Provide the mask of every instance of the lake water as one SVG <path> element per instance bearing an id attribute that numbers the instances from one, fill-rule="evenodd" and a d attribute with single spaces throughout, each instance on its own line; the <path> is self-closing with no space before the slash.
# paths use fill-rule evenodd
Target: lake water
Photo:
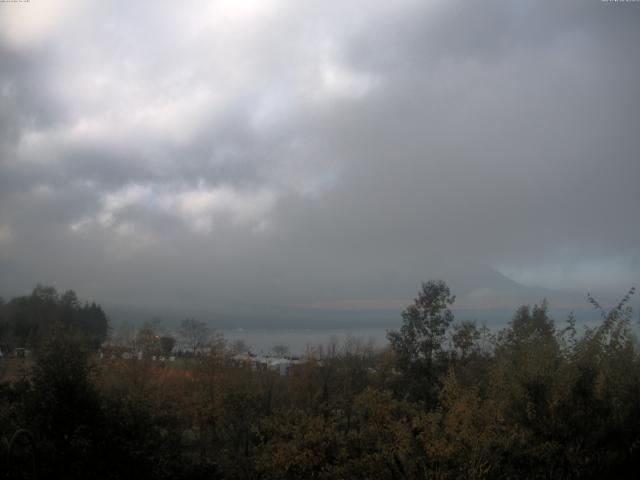
<path id="1" fill-rule="evenodd" d="M 290 352 L 295 355 L 303 355 L 310 347 L 325 346 L 337 340 L 339 348 L 349 338 L 359 339 L 363 342 L 373 341 L 374 347 L 382 349 L 387 346 L 386 334 L 389 329 L 400 329 L 401 321 L 393 327 L 373 326 L 355 326 L 351 328 L 329 328 L 325 329 L 307 328 L 271 328 L 267 329 L 251 328 L 223 328 L 217 330 L 222 334 L 229 344 L 236 340 L 243 340 L 250 348 L 253 353 L 269 353 L 275 345 L 283 345 L 289 348 Z M 511 311 L 495 311 L 475 312 L 473 317 L 461 319 L 473 319 L 478 320 L 478 324 L 485 324 L 494 332 L 506 327 L 509 320 L 514 313 Z M 577 310 L 577 327 L 580 333 L 586 325 L 595 326 L 601 321 L 595 310 Z M 556 319 L 556 327 L 562 328 L 570 309 L 552 309 L 549 314 Z M 490 322 L 485 319 L 496 319 Z"/>
<path id="2" fill-rule="evenodd" d="M 347 339 L 354 338 L 365 342 L 372 341 L 375 348 L 384 348 L 387 343 L 386 336 L 387 328 L 377 327 L 367 327 L 354 329 L 224 329 L 218 330 L 230 344 L 236 340 L 243 340 L 251 349 L 252 353 L 269 353 L 274 346 L 281 345 L 287 346 L 293 355 L 303 355 L 310 347 L 325 346 L 337 341 L 338 347 L 342 346 Z"/>

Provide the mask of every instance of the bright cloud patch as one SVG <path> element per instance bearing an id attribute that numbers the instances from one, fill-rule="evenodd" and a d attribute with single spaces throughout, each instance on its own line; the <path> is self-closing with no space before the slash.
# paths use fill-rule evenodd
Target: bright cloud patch
<path id="1" fill-rule="evenodd" d="M 176 192 L 164 192 L 157 196 L 157 205 L 165 211 L 177 215 L 186 220 L 194 231 L 202 233 L 210 233 L 217 222 L 227 221 L 234 225 L 250 227 L 252 231 L 262 231 L 268 227 L 268 215 L 273 207 L 276 199 L 275 193 L 268 191 L 257 191 L 243 192 L 228 186 L 209 188 L 200 186 L 195 189 Z"/>
<path id="2" fill-rule="evenodd" d="M 320 97 L 318 100 L 325 100 L 326 98 L 349 99 L 357 99 L 362 97 L 369 93 L 377 85 L 378 80 L 374 75 L 367 72 L 357 70 L 345 63 L 340 61 L 337 46 L 329 39 L 321 40 L 318 50 L 318 68 L 319 88 L 318 93 Z"/>
<path id="3" fill-rule="evenodd" d="M 136 224 L 144 225 L 147 216 L 156 215 L 181 219 L 193 233 L 210 234 L 219 226 L 229 225 L 248 229 L 253 232 L 263 231 L 269 227 L 269 215 L 276 201 L 276 195 L 270 191 L 243 191 L 227 185 L 212 187 L 201 183 L 195 188 L 183 186 L 145 184 L 133 184 L 103 196 L 100 210 L 95 217 L 88 218 L 72 223 L 70 227 L 72 231 L 79 232 L 93 225 L 98 225 L 103 228 L 112 228 L 118 233 L 128 235 L 137 230 Z"/>

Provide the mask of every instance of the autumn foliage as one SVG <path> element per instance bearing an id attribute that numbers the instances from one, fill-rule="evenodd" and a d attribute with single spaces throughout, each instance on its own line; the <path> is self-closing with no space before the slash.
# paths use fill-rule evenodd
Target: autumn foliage
<path id="1" fill-rule="evenodd" d="M 178 363 L 116 358 L 99 360 L 88 342 L 57 329 L 47 339 L 41 338 L 32 371 L 21 380 L 0 384 L 0 436 L 23 427 L 33 432 L 37 440 L 39 470 L 67 478 L 248 479 L 389 479 L 634 478 L 640 467 L 640 352 L 633 330 L 633 315 L 628 303 L 633 290 L 609 312 L 592 299 L 602 316 L 600 324 L 579 330 L 572 316 L 558 327 L 548 314 L 547 304 L 519 307 L 506 329 L 494 332 L 470 322 L 458 323 L 449 309 L 454 299 L 444 282 L 428 282 L 403 316 L 403 328 L 389 334 L 390 346 L 382 350 L 352 338 L 338 345 L 311 350 L 308 361 L 296 366 L 286 377 L 273 370 L 252 370 L 237 364 L 220 342 L 208 355 L 193 356 Z"/>

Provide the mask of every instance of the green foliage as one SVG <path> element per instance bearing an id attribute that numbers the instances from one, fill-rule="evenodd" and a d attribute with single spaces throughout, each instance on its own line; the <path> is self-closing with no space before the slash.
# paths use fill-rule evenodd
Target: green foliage
<path id="1" fill-rule="evenodd" d="M 471 355 L 478 353 L 479 343 L 481 337 L 481 333 L 474 321 L 465 321 L 453 325 L 452 344 L 454 349 L 453 353 L 463 361 L 467 359 Z"/>
<path id="2" fill-rule="evenodd" d="M 87 462 L 87 452 L 95 439 L 103 420 L 98 392 L 90 378 L 91 369 L 87 361 L 88 353 L 85 347 L 60 329 L 54 333 L 41 348 L 31 375 L 32 388 L 27 402 L 27 415 L 34 431 L 38 432 L 42 440 L 40 447 L 45 454 L 44 461 L 51 464 L 53 470 L 66 469 L 65 473 L 79 478 L 88 473 L 92 467 Z"/>
<path id="3" fill-rule="evenodd" d="M 17 347 L 37 348 L 49 338 L 55 330 L 63 328 L 93 349 L 97 349 L 107 337 L 109 329 L 109 322 L 104 312 L 100 306 L 94 303 L 81 305 L 74 291 L 70 290 L 59 295 L 54 287 L 38 285 L 30 295 L 13 298 L 10 302 L 0 305 L 0 343 L 4 343 L 9 349 Z"/>
<path id="4" fill-rule="evenodd" d="M 456 299 L 452 296 L 449 288 L 443 281 L 430 281 L 422 284 L 422 288 L 413 304 L 402 312 L 403 324 L 400 331 L 390 331 L 387 336 L 391 347 L 397 356 L 397 366 L 404 378 L 405 382 L 403 386 L 414 398 L 432 403 L 435 398 L 435 384 L 439 375 L 446 369 L 445 355 L 443 349 L 447 331 L 454 318 L 453 314 L 449 308 Z"/>

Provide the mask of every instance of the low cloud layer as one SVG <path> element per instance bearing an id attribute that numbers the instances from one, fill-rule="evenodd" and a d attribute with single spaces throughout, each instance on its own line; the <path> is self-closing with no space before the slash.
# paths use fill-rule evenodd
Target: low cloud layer
<path id="1" fill-rule="evenodd" d="M 0 4 L 0 292 L 7 296 L 27 291 L 38 281 L 78 290 L 82 296 L 123 304 L 187 305 L 205 309 L 232 303 L 321 306 L 378 304 L 412 296 L 420 281 L 441 275 L 473 292 L 487 287 L 482 273 L 493 268 L 524 284 L 574 291 L 621 292 L 640 279 L 640 186 L 640 55 L 640 4 L 592 1 L 558 2 L 490 1 L 296 2 L 251 0 L 207 2 L 88 2 L 58 1 Z"/>

